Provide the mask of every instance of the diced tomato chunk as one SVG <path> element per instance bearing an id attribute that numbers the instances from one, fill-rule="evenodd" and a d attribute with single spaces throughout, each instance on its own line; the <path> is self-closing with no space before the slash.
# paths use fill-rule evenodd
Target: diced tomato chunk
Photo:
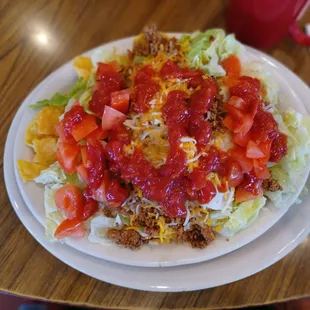
<path id="1" fill-rule="evenodd" d="M 83 223 L 79 224 L 81 225 L 78 225 L 70 235 L 72 237 L 76 238 L 80 238 L 84 236 L 85 236 L 86 231 Z"/>
<path id="2" fill-rule="evenodd" d="M 100 82 L 97 82 L 94 87 L 94 89 L 95 89 L 93 93 L 92 98 L 89 102 L 89 109 L 99 117 L 101 117 L 104 111 L 105 106 L 110 105 L 111 99 L 111 91 L 103 86 L 102 86 Z"/>
<path id="3" fill-rule="evenodd" d="M 240 202 L 258 198 L 258 197 L 262 196 L 263 192 L 262 184 L 262 180 L 258 179 L 253 170 L 249 172 L 245 174 L 244 173 L 244 178 L 241 184 L 237 187 L 235 195 L 235 198 L 236 202 Z"/>
<path id="4" fill-rule="evenodd" d="M 76 168 L 76 170 L 78 174 L 84 182 L 88 184 L 88 182 L 89 182 L 87 169 L 84 166 L 82 162 L 81 164 L 79 164 Z"/>
<path id="5" fill-rule="evenodd" d="M 109 183 L 106 193 L 106 198 L 109 203 L 117 203 L 120 205 L 125 201 L 129 194 L 129 192 L 127 188 L 123 187 L 117 179 L 112 179 Z"/>
<path id="6" fill-rule="evenodd" d="M 104 179 L 103 181 L 99 186 L 97 189 L 93 189 L 92 191 L 92 195 L 93 199 L 94 199 L 100 202 L 107 202 L 106 195 L 106 182 Z"/>
<path id="7" fill-rule="evenodd" d="M 98 201 L 95 201 L 92 196 L 92 189 L 88 187 L 83 191 L 84 202 L 82 214 L 81 218 L 83 219 L 81 220 L 85 220 L 87 219 L 93 215 L 99 210 Z"/>
<path id="8" fill-rule="evenodd" d="M 102 145 L 98 140 L 89 139 L 88 138 L 86 142 L 87 154 L 87 166 L 88 172 L 89 186 L 92 188 L 97 188 L 103 180 L 106 163 L 105 162 L 105 153 L 104 149 Z"/>
<path id="9" fill-rule="evenodd" d="M 235 133 L 239 133 L 246 136 L 247 132 L 251 129 L 253 123 L 253 119 L 250 115 L 243 111 L 237 108 L 230 104 L 226 103 L 224 105 L 232 119 L 227 120 L 225 119 L 223 124 L 227 127 L 232 127 L 232 131 Z"/>
<path id="10" fill-rule="evenodd" d="M 102 83 L 102 87 L 108 89 L 112 92 L 113 91 L 117 91 L 121 89 L 123 85 L 123 79 L 121 74 L 116 70 L 116 66 L 114 64 L 108 63 L 103 63 L 99 62 L 96 74 L 96 79 Z"/>
<path id="11" fill-rule="evenodd" d="M 224 126 L 231 130 L 234 130 L 234 122 L 233 118 L 229 115 L 222 121 L 224 122 L 222 122 Z"/>
<path id="12" fill-rule="evenodd" d="M 270 161 L 278 163 L 286 154 L 287 152 L 287 136 L 281 133 L 278 137 L 274 139 L 271 146 L 270 157 Z"/>
<path id="13" fill-rule="evenodd" d="M 101 126 L 99 126 L 99 127 L 89 134 L 88 134 L 86 138 L 89 138 L 97 140 L 102 140 L 107 138 L 108 136 L 108 132 L 103 131 Z"/>
<path id="14" fill-rule="evenodd" d="M 248 143 L 246 150 L 246 157 L 255 159 L 260 158 L 264 158 L 265 156 L 264 152 L 260 149 L 259 145 L 257 145 L 254 141 L 250 140 Z"/>
<path id="15" fill-rule="evenodd" d="M 58 189 L 56 192 L 55 196 L 55 200 L 56 206 L 57 208 L 65 213 L 66 218 L 71 219 L 79 217 L 81 215 L 83 206 L 83 197 L 81 192 L 79 188 L 72 184 L 66 184 Z"/>
<path id="16" fill-rule="evenodd" d="M 120 72 L 121 71 L 121 67 L 120 63 L 114 60 L 115 61 L 112 61 L 108 63 L 116 72 Z"/>
<path id="17" fill-rule="evenodd" d="M 233 133 L 233 141 L 238 145 L 244 147 L 246 147 L 248 143 L 251 138 L 250 131 L 248 132 L 244 135 L 243 133 Z"/>
<path id="18" fill-rule="evenodd" d="M 114 126 L 110 132 L 109 137 L 109 141 L 117 141 L 121 142 L 125 145 L 126 145 L 130 144 L 131 138 L 129 131 L 126 128 L 123 124 L 119 124 Z"/>
<path id="19" fill-rule="evenodd" d="M 156 74 L 153 68 L 149 65 L 148 65 L 146 66 L 145 66 L 137 72 L 135 79 L 135 83 L 136 85 L 141 84 L 143 84 L 150 81 L 155 75 Z"/>
<path id="20" fill-rule="evenodd" d="M 263 193 L 262 189 L 260 193 L 256 195 L 252 193 L 251 192 L 246 190 L 242 187 L 238 186 L 235 193 L 235 200 L 238 204 L 239 203 L 250 200 L 259 198 Z"/>
<path id="21" fill-rule="evenodd" d="M 225 175 L 228 182 L 228 185 L 232 187 L 237 187 L 243 180 L 243 174 L 242 169 L 239 163 L 231 158 L 229 158 L 226 164 L 226 171 Z"/>
<path id="22" fill-rule="evenodd" d="M 131 105 L 131 110 L 137 113 L 147 112 L 149 108 L 150 102 L 154 96 L 159 90 L 159 86 L 156 81 L 153 80 L 155 73 L 154 69 L 150 66 L 145 66 L 137 72 L 135 79 L 135 98 Z"/>
<path id="23" fill-rule="evenodd" d="M 205 187 L 201 189 L 198 193 L 198 201 L 203 204 L 208 203 L 216 196 L 216 189 L 214 185 L 211 181 L 207 180 L 206 183 Z"/>
<path id="24" fill-rule="evenodd" d="M 241 76 L 239 79 L 238 83 L 232 87 L 230 87 L 230 92 L 231 96 L 236 96 L 244 98 L 243 97 L 243 96 L 249 93 L 258 93 L 258 92 L 260 88 L 260 83 L 257 79 L 245 76 Z"/>
<path id="25" fill-rule="evenodd" d="M 238 57 L 234 55 L 231 55 L 221 62 L 221 64 L 225 71 L 228 76 L 234 76 L 239 77 L 241 72 L 241 65 L 240 61 Z"/>
<path id="26" fill-rule="evenodd" d="M 249 158 L 246 157 L 245 153 L 245 149 L 241 147 L 238 146 L 234 148 L 230 150 L 230 151 L 232 158 L 236 160 L 239 164 L 241 166 L 243 174 L 244 173 L 250 171 L 253 167 L 253 160 Z"/>
<path id="27" fill-rule="evenodd" d="M 82 222 L 78 219 L 74 218 L 75 219 L 67 219 L 62 222 L 57 228 L 54 234 L 55 238 L 59 240 L 60 240 L 69 236 L 77 236 L 81 237 L 84 236 L 85 232 L 84 226 Z"/>
<path id="28" fill-rule="evenodd" d="M 243 110 L 245 109 L 246 105 L 245 101 L 241 98 L 236 96 L 231 96 L 228 102 L 228 104 L 229 104 L 238 109 Z"/>
<path id="29" fill-rule="evenodd" d="M 60 139 L 60 140 L 64 141 L 66 139 L 64 131 L 64 127 L 63 120 L 61 120 L 56 126 L 56 131 Z"/>
<path id="30" fill-rule="evenodd" d="M 90 199 L 86 201 L 83 207 L 82 220 L 86 220 L 93 215 L 99 210 L 98 203 L 98 202 L 93 199 Z"/>
<path id="31" fill-rule="evenodd" d="M 271 175 L 270 174 L 269 170 L 266 165 L 265 161 L 263 161 L 259 159 L 254 159 L 254 170 L 256 177 L 262 180 L 269 179 Z"/>
<path id="32" fill-rule="evenodd" d="M 74 138 L 77 142 L 84 138 L 98 128 L 98 126 L 96 120 L 96 116 L 88 114 L 83 117 L 83 118 L 80 122 L 74 125 L 71 131 L 71 133 Z"/>
<path id="33" fill-rule="evenodd" d="M 122 123 L 127 119 L 126 115 L 108 106 L 105 106 L 104 112 L 102 118 L 102 128 L 103 132 L 106 132 L 110 130 L 116 125 Z"/>
<path id="34" fill-rule="evenodd" d="M 79 151 L 79 147 L 78 145 L 74 143 L 70 143 L 62 141 L 58 141 L 58 150 L 56 153 L 56 157 L 59 163 L 64 170 L 66 172 L 71 174 L 75 172 L 78 159 Z"/>
<path id="35" fill-rule="evenodd" d="M 177 64 L 170 60 L 169 60 L 165 63 L 164 63 L 160 71 L 160 74 L 163 79 L 170 79 L 181 78 L 182 76 L 182 71 Z"/>
<path id="36" fill-rule="evenodd" d="M 112 108 L 121 112 L 125 114 L 127 114 L 129 109 L 129 103 L 131 91 L 130 89 L 124 89 L 124 90 L 113 92 L 111 94 L 111 106 Z"/>
<path id="37" fill-rule="evenodd" d="M 277 137 L 279 133 L 278 128 L 278 124 L 273 117 L 274 116 L 270 113 L 261 109 L 259 109 L 256 114 L 254 120 L 253 126 L 251 129 L 251 135 L 253 140 L 258 143 L 260 142 L 264 142 L 268 140 L 272 140 L 276 138 Z"/>

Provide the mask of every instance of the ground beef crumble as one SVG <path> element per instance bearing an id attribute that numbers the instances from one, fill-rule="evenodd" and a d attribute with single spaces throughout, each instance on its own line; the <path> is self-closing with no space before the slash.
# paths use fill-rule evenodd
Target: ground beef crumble
<path id="1" fill-rule="evenodd" d="M 140 226 L 146 234 L 153 235 L 158 235 L 160 230 L 158 225 L 154 225 L 154 216 L 150 215 L 151 214 L 156 214 L 156 212 L 154 208 L 147 208 L 149 209 L 140 208 L 137 218 L 132 222 L 133 226 Z"/>
<path id="2" fill-rule="evenodd" d="M 196 225 L 189 231 L 184 231 L 184 230 L 183 226 L 179 226 L 177 229 L 177 242 L 181 243 L 185 242 L 189 242 L 194 248 L 204 248 L 215 239 L 215 235 L 210 227 L 207 226 L 202 228 L 200 226 Z"/>
<path id="3" fill-rule="evenodd" d="M 159 52 L 163 52 L 169 55 L 176 53 L 180 48 L 176 38 L 169 38 L 158 32 L 156 25 L 152 24 L 147 26 L 143 29 L 141 37 L 135 41 L 133 49 L 129 55 L 132 59 L 135 56 L 156 56 Z"/>
<path id="4" fill-rule="evenodd" d="M 109 229 L 107 232 L 107 237 L 117 244 L 122 245 L 127 248 L 135 249 L 138 248 L 144 243 L 139 233 L 134 230 L 127 230 Z"/>
<path id="5" fill-rule="evenodd" d="M 109 218 L 113 218 L 113 215 L 111 209 L 107 207 L 104 207 L 102 210 L 103 215 Z"/>
<path id="6" fill-rule="evenodd" d="M 280 190 L 282 190 L 282 188 L 281 186 L 276 179 L 272 178 L 270 178 L 268 179 L 263 181 L 263 189 L 267 191 L 274 192 Z"/>
<path id="7" fill-rule="evenodd" d="M 221 100 L 215 99 L 215 100 L 213 103 L 213 104 L 208 112 L 208 120 L 211 125 L 213 131 L 222 132 L 224 131 L 223 124 L 222 124 L 224 117 L 225 119 L 226 114 L 223 103 Z"/>

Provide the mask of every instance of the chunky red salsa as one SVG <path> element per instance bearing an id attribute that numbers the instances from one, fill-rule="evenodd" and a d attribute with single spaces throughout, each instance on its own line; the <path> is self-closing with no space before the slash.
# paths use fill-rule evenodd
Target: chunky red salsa
<path id="1" fill-rule="evenodd" d="M 207 119 L 208 112 L 215 102 L 218 91 L 217 80 L 204 76 L 201 71 L 188 68 L 181 68 L 174 62 L 168 61 L 162 65 L 158 73 L 149 65 L 143 67 L 137 72 L 132 87 L 124 90 L 123 78 L 116 64 L 99 64 L 96 76 L 97 80 L 89 107 L 98 117 L 92 120 L 79 104 L 66 113 L 62 125 L 58 129 L 61 138 L 66 144 L 67 149 L 74 150 L 70 164 L 63 164 L 63 168 L 69 167 L 72 174 L 76 168 L 87 182 L 89 188 L 83 193 L 86 208 L 83 212 L 88 215 L 96 207 L 91 199 L 108 202 L 111 207 L 120 206 L 129 195 L 131 184 L 142 190 L 144 196 L 161 204 L 167 215 L 174 217 L 186 217 L 186 201 L 197 201 L 202 204 L 210 202 L 218 191 L 225 192 L 230 187 L 236 187 L 236 201 L 241 202 L 262 195 L 262 182 L 271 176 L 265 164 L 269 161 L 278 162 L 287 152 L 286 136 L 280 133 L 278 126 L 272 115 L 263 108 L 260 82 L 256 79 L 240 75 L 240 63 L 233 57 L 226 60 L 224 66 L 228 74 L 223 81 L 228 85 L 231 97 L 224 105 L 227 112 L 223 124 L 232 135 L 235 146 L 226 152 L 220 150 L 210 143 L 213 134 L 211 125 Z M 165 164 L 156 169 L 146 158 L 141 148 L 135 147 L 132 155 L 126 155 L 124 148 L 131 143 L 131 134 L 122 123 L 126 117 L 123 112 L 144 113 L 150 109 L 150 102 L 156 99 L 156 95 L 160 90 L 160 83 L 171 79 L 180 79 L 186 82 L 191 94 L 183 90 L 173 90 L 168 93 L 161 109 L 162 115 L 168 129 L 169 152 Z M 196 166 L 190 173 L 187 169 L 187 157 L 185 151 L 180 147 L 181 137 L 195 137 L 197 150 L 201 155 Z M 85 145 L 81 146 L 73 134 L 74 128 L 83 121 L 83 128 L 94 128 L 96 134 L 90 133 L 85 136 Z M 218 174 L 220 182 L 216 187 L 207 177 L 212 171 Z M 82 168 L 78 161 L 76 154 L 80 149 L 82 156 Z M 107 143 L 103 141 L 101 137 L 107 138 Z M 100 125 L 100 117 L 102 117 L 102 129 Z"/>

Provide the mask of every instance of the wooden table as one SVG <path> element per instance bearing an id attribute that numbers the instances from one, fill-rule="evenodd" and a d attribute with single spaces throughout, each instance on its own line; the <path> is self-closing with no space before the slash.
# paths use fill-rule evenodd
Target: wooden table
<path id="1" fill-rule="evenodd" d="M 6 135 L 11 122 L 19 106 L 28 93 L 51 72 L 79 53 L 108 41 L 138 33 L 146 23 L 155 22 L 162 31 L 191 31 L 215 26 L 224 27 L 224 18 L 225 2 L 200 0 L 195 1 L 175 0 L 158 1 L 154 0 L 129 1 L 115 0 L 106 1 L 84 0 L 1 0 L 0 5 L 0 112 L 0 124 L 1 153 L 3 152 Z M 148 293 L 117 287 L 91 278 L 69 267 L 54 257 L 41 247 L 22 225 L 15 214 L 6 194 L 3 179 L 0 184 L 0 290 L 26 296 L 54 301 L 112 308 L 130 309 L 135 308 L 145 309 L 166 308 L 202 308 L 209 309 L 268 303 L 310 295 L 310 238 L 306 239 L 299 247 L 279 262 L 260 273 L 235 283 L 212 289 L 182 293 Z M 306 83 L 310 84 L 310 51 L 287 40 L 268 52 L 298 74 Z M 310 22 L 310 9 L 304 16 L 301 22 Z M 3 163 L 1 155 L 1 167 Z"/>

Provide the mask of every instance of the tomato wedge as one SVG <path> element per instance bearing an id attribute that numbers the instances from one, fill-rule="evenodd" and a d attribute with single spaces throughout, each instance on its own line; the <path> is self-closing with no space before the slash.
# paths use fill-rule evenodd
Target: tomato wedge
<path id="1" fill-rule="evenodd" d="M 64 131 L 64 122 L 62 119 L 56 126 L 56 131 L 61 141 L 62 139 L 62 141 L 66 140 L 65 134 Z"/>
<path id="2" fill-rule="evenodd" d="M 120 91 L 112 92 L 111 95 L 111 104 L 110 104 L 112 108 L 121 112 L 125 114 L 127 114 L 129 110 L 129 103 L 131 91 L 129 88 Z"/>
<path id="3" fill-rule="evenodd" d="M 229 104 L 238 109 L 242 110 L 244 109 L 246 104 L 244 100 L 242 98 L 235 96 L 231 96 L 228 103 Z"/>
<path id="4" fill-rule="evenodd" d="M 114 126 L 125 121 L 127 117 L 126 115 L 108 106 L 105 106 L 104 111 L 102 118 L 102 129 L 105 133 L 106 132 L 112 129 L 113 127 Z"/>
<path id="5" fill-rule="evenodd" d="M 253 164 L 254 162 L 254 170 L 256 177 L 262 180 L 269 179 L 271 175 L 270 174 L 269 170 L 266 165 L 264 161 L 258 159 L 254 159 Z"/>
<path id="6" fill-rule="evenodd" d="M 267 141 L 259 143 L 259 146 L 261 150 L 265 155 L 267 160 L 267 162 L 270 156 L 270 153 L 272 144 L 272 140 L 267 140 Z"/>
<path id="7" fill-rule="evenodd" d="M 99 208 L 98 203 L 98 201 L 95 201 L 92 197 L 92 189 L 88 187 L 83 191 L 84 202 L 85 201 L 84 203 L 82 215 L 82 219 L 85 220 L 87 219 L 97 212 Z"/>
<path id="8" fill-rule="evenodd" d="M 116 179 L 112 179 L 109 183 L 106 193 L 106 198 L 110 205 L 112 203 L 115 207 L 116 205 L 115 204 L 121 205 L 126 199 L 128 197 L 129 193 L 128 189 L 122 186 L 121 186 L 120 182 Z"/>
<path id="9" fill-rule="evenodd" d="M 88 114 L 86 115 L 85 115 L 81 121 L 74 125 L 71 131 L 71 133 L 74 138 L 77 142 L 84 138 L 98 128 L 98 126 L 96 120 L 96 116 Z"/>
<path id="10" fill-rule="evenodd" d="M 59 210 L 63 211 L 66 217 L 66 218 L 71 219 L 79 217 L 81 215 L 83 206 L 83 197 L 81 192 L 79 188 L 72 184 L 66 184 L 57 190 L 55 196 L 55 200 L 56 206 Z"/>
<path id="11" fill-rule="evenodd" d="M 89 134 L 88 134 L 86 138 L 89 138 L 97 140 L 102 140 L 107 138 L 108 136 L 108 132 L 104 132 L 101 127 L 98 127 L 98 128 L 94 130 L 94 131 Z"/>
<path id="12" fill-rule="evenodd" d="M 105 202 L 107 201 L 106 196 L 106 188 L 105 181 L 103 181 L 100 186 L 96 189 L 93 189 L 92 191 L 92 195 L 93 199 L 94 199 L 100 202 Z"/>
<path id="13" fill-rule="evenodd" d="M 84 236 L 85 232 L 84 226 L 82 222 L 79 220 L 75 218 L 73 219 L 67 219 L 62 222 L 57 228 L 54 234 L 55 238 L 59 240 L 60 240 L 71 235 L 72 236 L 80 236 L 78 237 Z"/>
<path id="14" fill-rule="evenodd" d="M 231 55 L 221 62 L 221 64 L 225 71 L 228 76 L 232 76 L 239 77 L 241 72 L 241 65 L 240 61 L 238 57 L 234 55 Z"/>
<path id="15" fill-rule="evenodd" d="M 243 173 L 248 172 L 253 168 L 253 160 L 249 158 L 246 157 L 245 153 L 245 149 L 241 147 L 237 146 L 236 147 L 230 150 L 230 153 L 233 159 L 234 159 L 238 162 L 241 167 Z"/>
<path id="16" fill-rule="evenodd" d="M 216 189 L 214 185 L 211 181 L 207 180 L 206 182 L 206 186 L 199 191 L 198 194 L 198 200 L 199 202 L 204 204 L 205 203 L 209 203 L 216 195 Z"/>
<path id="17" fill-rule="evenodd" d="M 263 190 L 261 189 L 258 194 L 259 195 L 255 195 L 249 191 L 245 190 L 243 187 L 239 186 L 238 186 L 235 193 L 235 200 L 238 204 L 239 203 L 250 200 L 258 198 L 263 195 Z"/>
<path id="18" fill-rule="evenodd" d="M 238 145 L 244 147 L 246 147 L 251 137 L 250 131 L 245 134 L 239 133 L 233 133 L 233 141 Z"/>
<path id="19" fill-rule="evenodd" d="M 253 118 L 250 114 L 246 113 L 243 111 L 228 103 L 225 103 L 224 106 L 228 112 L 229 116 L 233 119 L 226 120 L 226 118 L 223 123 L 224 123 L 224 125 L 230 129 L 235 133 L 239 133 L 243 135 L 247 134 L 247 133 L 251 128 L 253 124 Z"/>
<path id="20" fill-rule="evenodd" d="M 234 122 L 233 118 L 229 115 L 223 120 L 222 124 L 223 122 L 223 125 L 232 131 L 234 130 Z"/>
<path id="21" fill-rule="evenodd" d="M 63 141 L 71 143 L 75 143 L 75 139 L 72 137 L 66 137 L 64 129 L 64 122 L 62 119 L 56 126 L 56 131 L 59 137 L 60 141 Z"/>
<path id="22" fill-rule="evenodd" d="M 75 172 L 78 159 L 79 151 L 80 150 L 78 145 L 74 143 L 70 143 L 63 141 L 59 141 L 58 144 L 58 150 L 56 153 L 56 157 L 59 163 L 65 172 L 71 174 Z"/>
<path id="23" fill-rule="evenodd" d="M 260 158 L 264 158 L 266 156 L 262 150 L 260 149 L 259 145 L 257 145 L 254 141 L 250 140 L 247 145 L 246 152 L 246 157 L 256 159 Z"/>
<path id="24" fill-rule="evenodd" d="M 225 176 L 228 182 L 228 185 L 231 187 L 237 187 L 243 180 L 243 174 L 242 169 L 240 165 L 237 161 L 230 158 L 229 158 L 226 165 L 226 171 Z"/>

